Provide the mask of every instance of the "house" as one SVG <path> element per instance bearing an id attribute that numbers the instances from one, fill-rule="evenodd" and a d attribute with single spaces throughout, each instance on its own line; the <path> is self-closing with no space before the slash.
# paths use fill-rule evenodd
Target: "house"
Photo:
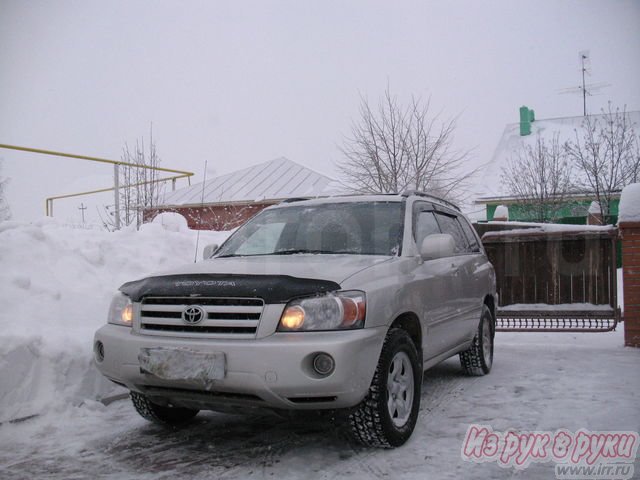
<path id="1" fill-rule="evenodd" d="M 275 159 L 224 175 L 201 182 L 166 194 L 161 204 L 144 211 L 144 222 L 150 221 L 160 212 L 176 212 L 185 217 L 189 228 L 193 229 L 222 231 L 234 229 L 266 207 L 276 204 L 287 198 L 304 197 L 321 197 L 342 193 L 338 182 L 331 178 L 283 157 Z"/>
<path id="2" fill-rule="evenodd" d="M 523 199 L 514 197 L 506 190 L 502 180 L 503 170 L 511 158 L 527 145 L 534 146 L 539 136 L 550 143 L 555 135 L 561 144 L 569 140 L 576 140 L 576 135 L 580 136 L 585 116 L 580 116 L 537 120 L 532 110 L 522 106 L 520 110 L 520 122 L 506 125 L 491 161 L 485 166 L 475 194 L 476 198 L 475 204 L 483 206 L 484 214 L 482 220 L 492 221 L 497 208 L 501 205 L 507 206 L 509 221 L 538 221 L 539 219 Z M 564 197 L 561 205 L 553 211 L 553 219 L 556 223 L 583 224 L 596 222 L 598 204 L 594 205 L 595 195 L 588 191 L 576 191 Z M 617 219 L 620 192 L 614 192 L 611 199 L 609 217 L 604 219 L 604 223 L 616 223 Z M 625 112 L 638 134 L 640 130 L 640 111 Z M 594 115 L 591 117 L 601 117 L 604 115 Z"/>
<path id="3" fill-rule="evenodd" d="M 618 191 L 613 193 L 610 205 L 610 214 L 603 223 L 593 211 L 598 207 L 594 203 L 595 198 L 594 194 L 589 192 L 573 193 L 565 196 L 559 209 L 554 211 L 554 223 L 583 225 L 588 224 L 599 224 L 604 223 L 615 224 L 617 221 L 620 192 Z M 539 221 L 534 212 L 519 198 L 506 195 L 493 197 L 484 197 L 477 199 L 475 203 L 485 206 L 486 220 L 491 221 L 495 219 L 524 222 Z M 507 207 L 508 218 L 496 217 L 496 212 L 503 214 L 504 210 L 497 208 L 501 206 Z"/>

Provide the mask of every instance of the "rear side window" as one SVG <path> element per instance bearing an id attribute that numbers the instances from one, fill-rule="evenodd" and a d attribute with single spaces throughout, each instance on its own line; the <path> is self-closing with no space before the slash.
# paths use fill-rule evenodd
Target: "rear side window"
<path id="1" fill-rule="evenodd" d="M 453 237 L 455 244 L 455 253 L 459 254 L 464 253 L 468 253 L 472 251 L 466 236 L 457 218 L 456 217 L 438 212 L 436 212 L 436 216 L 441 229 L 443 233 L 451 235 Z"/>
<path id="2" fill-rule="evenodd" d="M 469 223 L 469 222 L 462 218 L 458 217 L 458 220 L 466 236 L 472 252 L 480 252 L 480 247 L 474 229 Z"/>

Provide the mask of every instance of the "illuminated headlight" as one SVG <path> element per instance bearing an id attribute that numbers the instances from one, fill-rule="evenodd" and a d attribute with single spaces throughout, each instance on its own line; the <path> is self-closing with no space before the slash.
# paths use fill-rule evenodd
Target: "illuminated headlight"
<path id="1" fill-rule="evenodd" d="M 343 291 L 321 296 L 293 300 L 286 307 L 281 317 L 278 330 L 283 331 L 335 330 L 363 328 L 366 310 L 365 292 L 355 291 Z"/>
<path id="2" fill-rule="evenodd" d="M 133 317 L 133 306 L 129 297 L 121 293 L 117 293 L 112 299 L 109 310 L 108 323 L 117 325 L 130 326 L 132 325 Z"/>

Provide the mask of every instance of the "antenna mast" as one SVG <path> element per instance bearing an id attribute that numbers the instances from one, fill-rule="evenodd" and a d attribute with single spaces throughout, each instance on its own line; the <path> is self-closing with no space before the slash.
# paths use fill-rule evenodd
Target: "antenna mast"
<path id="1" fill-rule="evenodd" d="M 205 160 L 202 190 L 201 199 L 201 205 L 199 219 L 199 225 L 201 228 L 202 222 L 202 212 L 204 204 L 205 188 L 206 183 L 207 165 L 208 161 Z M 198 249 L 199 244 L 200 228 L 197 231 L 196 245 L 194 257 L 194 263 L 198 262 L 197 261 Z"/>
<path id="2" fill-rule="evenodd" d="M 581 70 L 581 76 L 582 84 L 577 87 L 573 87 L 560 90 L 559 93 L 565 94 L 566 93 L 581 93 L 583 98 L 583 116 L 587 116 L 586 100 L 587 96 L 593 96 L 595 92 L 605 87 L 610 86 L 610 84 L 602 82 L 598 83 L 586 84 L 586 76 L 591 74 L 590 54 L 588 50 L 579 51 L 579 58 Z"/>
<path id="3" fill-rule="evenodd" d="M 582 51 L 579 52 L 581 64 L 582 83 L 583 105 L 583 116 L 586 116 L 586 94 L 585 75 L 587 72 L 587 65 L 590 65 L 589 51 Z"/>

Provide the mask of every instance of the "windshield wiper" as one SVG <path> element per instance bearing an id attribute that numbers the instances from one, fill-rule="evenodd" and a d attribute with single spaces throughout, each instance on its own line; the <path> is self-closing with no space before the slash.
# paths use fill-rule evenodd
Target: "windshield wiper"
<path id="1" fill-rule="evenodd" d="M 333 253 L 332 251 L 324 250 L 301 249 L 290 249 L 286 250 L 281 250 L 270 253 L 273 255 L 284 255 L 305 254 L 322 254 Z"/>
<path id="2" fill-rule="evenodd" d="M 246 257 L 264 256 L 277 255 L 288 255 L 310 253 L 314 254 L 323 253 L 334 253 L 334 252 L 318 250 L 299 249 L 284 250 L 273 252 L 264 253 L 248 254 L 230 254 L 220 255 L 214 258 Z"/>
<path id="3" fill-rule="evenodd" d="M 274 255 L 282 255 L 305 254 L 354 254 L 358 255 L 362 254 L 362 252 L 346 250 L 322 250 L 300 249 L 293 249 L 289 250 L 282 250 L 271 253 Z"/>
<path id="4" fill-rule="evenodd" d="M 355 251 L 350 251 L 348 250 L 340 251 L 313 249 L 292 249 L 288 250 L 281 250 L 273 252 L 266 253 L 250 254 L 243 255 L 235 254 L 230 254 L 220 255 L 214 258 L 244 257 L 264 256 L 275 255 L 285 255 L 308 254 L 345 254 L 362 255 L 366 254 L 361 252 Z"/>

